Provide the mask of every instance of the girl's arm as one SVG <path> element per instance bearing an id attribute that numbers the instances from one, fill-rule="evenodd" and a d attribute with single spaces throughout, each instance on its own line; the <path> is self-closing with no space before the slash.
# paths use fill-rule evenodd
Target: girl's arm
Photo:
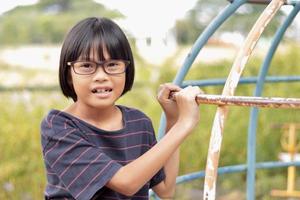
<path id="1" fill-rule="evenodd" d="M 164 166 L 164 169 L 166 176 L 165 180 L 153 187 L 154 192 L 159 196 L 162 196 L 169 199 L 173 197 L 175 193 L 176 182 L 176 178 L 178 175 L 179 168 L 180 148 L 178 147 L 174 154 L 171 156 Z M 158 100 L 165 113 L 166 117 L 167 124 L 166 125 L 166 130 L 167 134 L 170 129 L 176 122 L 178 118 L 178 109 L 177 105 L 174 101 L 169 99 L 171 91 L 172 92 L 177 92 L 181 90 L 181 88 L 173 84 L 167 83 L 168 84 L 161 85 L 161 87 L 160 91 L 158 95 Z M 204 93 L 199 89 L 198 87 L 199 93 Z"/>
<path id="2" fill-rule="evenodd" d="M 176 178 L 178 175 L 179 168 L 180 148 L 179 146 L 174 153 L 173 153 L 164 166 L 164 171 L 166 176 L 165 180 L 161 182 L 152 188 L 155 193 L 160 197 L 166 199 L 172 199 L 175 193 L 176 182 Z M 174 124 L 174 123 L 168 121 L 168 119 L 167 118 L 166 131 L 167 133 L 170 129 Z"/>
<path id="3" fill-rule="evenodd" d="M 174 196 L 175 192 L 176 182 L 176 177 L 178 176 L 179 166 L 180 155 L 180 151 L 179 146 L 171 156 L 168 160 L 164 166 L 164 171 L 166 175 L 166 176 L 165 180 L 161 182 L 152 188 L 155 193 L 159 196 L 164 198 L 165 199 L 170 199 Z M 176 103 L 169 98 L 170 94 L 170 92 L 177 92 L 181 90 L 181 88 L 173 84 L 168 83 L 160 86 L 160 91 L 157 98 L 160 103 L 162 108 L 163 108 L 166 118 L 166 132 L 165 130 L 166 134 L 176 122 L 178 118 L 178 111 Z"/>
<path id="4" fill-rule="evenodd" d="M 174 168 L 170 165 L 173 163 L 178 163 L 178 147 L 184 140 L 196 125 L 199 120 L 199 115 L 198 106 L 195 100 L 196 95 L 201 92 L 198 87 L 188 87 L 176 93 L 176 103 L 178 110 L 178 115 L 175 114 L 172 119 L 175 123 L 161 140 L 148 151 L 137 159 L 126 165 L 119 170 L 106 185 L 108 187 L 115 191 L 131 197 L 154 176 L 163 166 L 167 167 L 167 171 L 166 175 L 171 174 L 170 179 L 166 178 L 164 182 L 163 188 L 158 188 L 158 194 L 162 197 L 170 197 L 167 195 L 171 194 L 174 186 L 174 180 L 177 176 L 178 166 Z M 173 125 L 171 121 L 170 126 Z M 167 166 L 165 166 L 167 162 Z"/>

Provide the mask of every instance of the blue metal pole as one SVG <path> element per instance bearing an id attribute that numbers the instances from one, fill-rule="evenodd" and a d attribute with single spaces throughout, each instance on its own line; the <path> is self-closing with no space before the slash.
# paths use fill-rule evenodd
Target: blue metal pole
<path id="1" fill-rule="evenodd" d="M 195 43 L 187 57 L 186 57 L 184 61 L 183 66 L 180 70 L 176 75 L 174 80 L 173 83 L 178 85 L 182 82 L 184 78 L 198 54 L 203 47 L 207 42 L 208 40 L 221 25 L 233 14 L 234 14 L 237 9 L 247 1 L 245 0 L 238 0 L 229 5 L 218 15 L 215 18 L 206 28 L 198 38 Z"/>
<path id="2" fill-rule="evenodd" d="M 242 5 L 247 1 L 245 0 L 238 0 L 233 3 L 227 6 L 220 14 L 215 17 L 213 21 L 209 24 L 196 41 L 187 57 L 185 59 L 183 65 L 179 71 L 176 75 L 174 81 L 173 79 L 173 84 L 180 85 L 187 73 L 189 69 L 199 52 L 207 42 L 208 40 L 213 34 L 224 22 L 228 18 Z M 163 136 L 165 132 L 166 122 L 166 118 L 164 113 L 163 112 L 160 119 L 160 123 L 158 131 L 158 140 L 160 140 Z M 156 195 L 154 199 L 159 199 Z"/>
<path id="3" fill-rule="evenodd" d="M 256 133 L 258 113 L 258 108 L 252 108 L 250 114 L 250 118 L 248 132 L 248 137 L 247 160 L 247 200 L 255 200 L 255 173 L 256 151 Z M 253 96 L 261 96 L 265 79 L 272 59 L 275 52 L 285 32 L 299 11 L 300 7 L 300 4 L 297 4 L 288 16 L 281 27 L 276 33 L 269 50 L 262 66 L 259 74 L 256 88 Z"/>
<path id="4" fill-rule="evenodd" d="M 272 1 L 270 0 L 247 0 L 247 3 L 260 4 L 268 4 Z M 300 0 L 287 0 L 283 3 L 286 5 L 295 5 L 300 2 Z M 227 0 L 230 2 L 234 2 L 236 0 Z"/>
<path id="5" fill-rule="evenodd" d="M 278 161 L 274 162 L 266 162 L 256 163 L 255 168 L 258 169 L 267 169 L 283 167 L 294 166 L 300 166 L 300 162 L 299 161 L 285 162 Z M 247 166 L 246 164 L 243 164 L 239 165 L 227 166 L 218 168 L 218 175 L 233 173 L 243 172 L 247 170 Z M 183 175 L 177 178 L 176 183 L 179 184 L 190 181 L 202 178 L 204 178 L 205 174 L 205 171 L 201 171 L 192 173 L 184 175 Z"/>
<path id="6" fill-rule="evenodd" d="M 184 81 L 181 85 L 183 88 L 188 86 L 189 85 L 196 86 L 200 86 L 202 87 L 207 86 L 211 86 L 224 85 L 226 81 L 226 79 L 224 78 L 220 78 L 218 79 L 197 80 L 192 80 Z M 300 81 L 300 76 L 268 76 L 267 78 L 266 76 L 265 82 L 275 83 L 284 82 L 295 82 Z M 258 79 L 257 77 L 242 77 L 239 81 L 238 85 L 239 84 L 252 84 L 257 83 Z"/>
<path id="7" fill-rule="evenodd" d="M 296 5 L 300 3 L 300 0 L 287 0 L 287 2 L 286 3 L 290 5 Z"/>
<path id="8" fill-rule="evenodd" d="M 185 59 L 183 64 L 181 68 L 177 73 L 173 81 L 174 84 L 179 85 L 181 84 L 183 80 L 195 59 L 199 52 L 207 42 L 208 40 L 221 25 L 242 5 L 247 1 L 245 0 L 237 0 L 230 4 L 219 14 L 215 17 L 213 21 L 209 24 L 198 38 L 196 41 L 187 57 Z M 165 116 L 163 113 L 160 120 L 160 124 L 158 132 L 158 139 L 160 139 L 163 137 L 166 125 L 166 121 Z"/>
<path id="9" fill-rule="evenodd" d="M 269 162 L 264 162 L 256 163 L 255 168 L 258 169 L 268 169 L 284 167 L 293 166 L 300 166 L 300 161 L 291 161 L 287 162 L 275 161 L 267 161 Z M 239 164 L 241 165 L 236 165 L 220 167 L 218 169 L 218 175 L 233 173 L 243 172 L 247 170 L 247 165 L 245 164 Z M 187 182 L 202 178 L 204 178 L 205 174 L 205 171 L 201 170 L 203 171 L 194 172 L 194 173 L 187 174 L 177 177 L 176 182 L 177 184 L 181 184 Z M 154 193 L 151 189 L 149 193 L 151 195 L 149 196 L 154 196 Z"/>

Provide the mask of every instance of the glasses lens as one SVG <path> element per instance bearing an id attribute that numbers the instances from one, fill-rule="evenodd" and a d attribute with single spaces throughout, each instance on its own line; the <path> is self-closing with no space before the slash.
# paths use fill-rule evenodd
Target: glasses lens
<path id="1" fill-rule="evenodd" d="M 125 61 L 119 60 L 112 60 L 105 62 L 103 65 L 105 69 L 106 72 L 110 74 L 115 74 L 124 73 L 125 71 L 126 65 Z"/>
<path id="2" fill-rule="evenodd" d="M 74 65 L 74 69 L 75 73 L 80 74 L 90 74 L 94 73 L 97 67 L 96 63 L 85 61 L 78 61 L 80 62 L 75 62 Z"/>

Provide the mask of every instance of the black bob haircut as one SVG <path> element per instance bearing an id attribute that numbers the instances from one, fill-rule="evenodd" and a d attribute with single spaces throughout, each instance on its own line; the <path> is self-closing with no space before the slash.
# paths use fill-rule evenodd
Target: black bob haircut
<path id="1" fill-rule="evenodd" d="M 91 17 L 79 21 L 69 32 L 66 36 L 61 50 L 59 68 L 59 81 L 62 92 L 67 98 L 71 97 L 75 103 L 77 100 L 77 96 L 73 87 L 71 76 L 71 67 L 67 65 L 67 62 L 75 61 L 81 57 L 90 60 L 91 51 L 94 55 L 96 54 L 100 60 L 105 60 L 103 53 L 104 49 L 106 49 L 111 59 L 122 59 L 130 61 L 125 73 L 126 78 L 124 90 L 122 95 L 131 89 L 134 81 L 134 62 L 132 52 L 128 41 L 124 33 L 118 25 L 111 20 L 106 18 L 101 18 Z"/>

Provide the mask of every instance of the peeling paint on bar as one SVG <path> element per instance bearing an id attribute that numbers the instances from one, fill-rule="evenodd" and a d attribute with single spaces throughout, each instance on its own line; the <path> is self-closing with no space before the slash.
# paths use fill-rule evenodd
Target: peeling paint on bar
<path id="1" fill-rule="evenodd" d="M 272 1 L 270 0 L 247 0 L 247 3 L 258 4 L 268 4 Z M 300 3 L 300 0 L 285 0 L 284 3 L 284 4 L 289 5 L 294 5 L 298 3 Z M 236 0 L 227 0 L 232 3 L 233 2 Z"/>
<path id="2" fill-rule="evenodd" d="M 265 28 L 270 21 L 274 16 L 279 9 L 284 3 L 284 0 L 272 0 L 271 2 L 260 16 L 254 25 L 247 37 L 234 62 L 222 92 L 222 96 L 227 95 L 233 96 L 236 87 L 239 81 L 240 77 L 251 54 L 256 44 Z M 224 125 L 225 120 L 228 112 L 228 106 L 222 102 L 219 98 L 217 101 L 219 106 L 216 113 L 210 139 L 209 150 L 207 159 L 207 163 L 205 173 L 204 191 L 203 200 L 215 200 L 216 189 L 217 171 L 221 145 L 222 141 L 222 133 Z M 241 102 L 245 105 L 249 105 L 249 102 Z M 282 104 L 272 104 L 275 106 L 282 106 Z M 290 106 L 294 106 L 296 104 L 289 104 Z M 211 163 L 214 163 L 212 168 Z"/>
<path id="3" fill-rule="evenodd" d="M 287 108 L 300 109 L 300 98 L 291 98 L 269 97 L 261 97 L 239 96 L 229 96 L 215 95 L 199 94 L 196 99 L 199 104 L 210 104 L 222 106 L 228 105 L 241 106 L 255 107 L 274 108 Z"/>

